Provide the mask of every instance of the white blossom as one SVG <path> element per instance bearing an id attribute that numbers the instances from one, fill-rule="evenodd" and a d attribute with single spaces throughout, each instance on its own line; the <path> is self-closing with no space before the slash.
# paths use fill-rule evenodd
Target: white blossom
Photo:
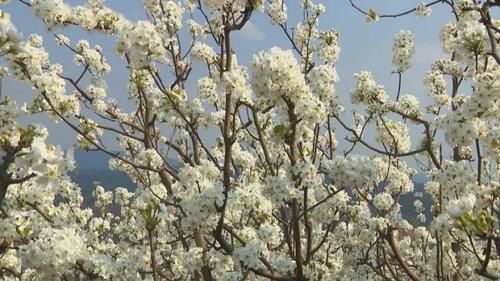
<path id="1" fill-rule="evenodd" d="M 415 51 L 414 48 L 415 43 L 414 37 L 410 31 L 401 31 L 395 35 L 393 49 L 393 63 L 396 67 L 398 72 L 403 72 L 409 69 L 411 64 L 410 61 L 411 57 Z"/>
<path id="2" fill-rule="evenodd" d="M 415 9 L 416 16 L 419 17 L 426 17 L 430 16 L 432 11 L 430 7 L 427 6 L 425 2 L 420 2 Z"/>

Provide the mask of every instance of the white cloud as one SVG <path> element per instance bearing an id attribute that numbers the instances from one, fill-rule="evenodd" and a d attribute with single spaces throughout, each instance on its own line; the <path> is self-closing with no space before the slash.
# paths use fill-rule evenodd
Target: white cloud
<path id="1" fill-rule="evenodd" d="M 265 33 L 258 28 L 260 27 L 258 27 L 250 21 L 248 21 L 241 30 L 238 34 L 247 39 L 253 41 L 261 41 L 265 39 L 266 37 Z"/>

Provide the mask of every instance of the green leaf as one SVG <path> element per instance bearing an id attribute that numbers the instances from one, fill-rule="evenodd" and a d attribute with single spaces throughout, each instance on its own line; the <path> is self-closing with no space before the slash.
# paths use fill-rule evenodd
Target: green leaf
<path id="1" fill-rule="evenodd" d="M 16 231 L 22 238 L 26 238 L 31 230 L 31 227 L 22 228 L 21 226 L 16 226 Z"/>
<path id="2" fill-rule="evenodd" d="M 155 205 L 149 205 L 145 208 L 140 210 L 141 215 L 147 224 L 145 226 L 148 231 L 153 231 L 160 221 L 159 217 L 158 219 L 159 207 Z"/>
<path id="3" fill-rule="evenodd" d="M 287 136 L 288 128 L 281 124 L 280 125 L 276 125 L 273 130 L 275 134 L 276 135 L 281 138 L 285 138 L 286 134 Z"/>

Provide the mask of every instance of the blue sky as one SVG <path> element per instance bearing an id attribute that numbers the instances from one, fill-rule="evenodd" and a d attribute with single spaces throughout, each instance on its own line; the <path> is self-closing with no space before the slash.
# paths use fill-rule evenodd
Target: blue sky
<path id="1" fill-rule="evenodd" d="M 409 30 L 413 32 L 416 42 L 416 52 L 412 60 L 413 67 L 404 74 L 403 94 L 408 93 L 425 99 L 425 89 L 422 83 L 425 73 L 436 59 L 448 57 L 442 51 L 439 39 L 439 33 L 442 26 L 451 19 L 450 8 L 441 4 L 433 6 L 431 17 L 417 19 L 414 13 L 397 19 L 388 18 L 372 24 L 367 24 L 364 16 L 353 9 L 348 0 L 330 0 L 324 1 L 327 9 L 320 21 L 320 28 L 325 29 L 335 28 L 340 34 L 340 45 L 342 49 L 339 60 L 336 65 L 340 80 L 337 85 L 337 92 L 345 104 L 349 103 L 349 94 L 353 84 L 353 74 L 362 70 L 371 70 L 378 83 L 385 85 L 388 92 L 394 94 L 397 86 L 397 77 L 392 73 L 392 46 L 394 34 L 401 30 Z M 276 46 L 291 48 L 280 28 L 269 24 L 269 20 L 264 14 L 254 13 L 250 23 L 241 31 L 233 36 L 234 48 L 239 56 L 240 64 L 248 65 L 254 53 Z M 68 74 L 76 73 L 77 68 L 72 65 L 73 56 L 71 52 L 56 45 L 41 21 L 34 16 L 29 8 L 13 0 L 11 4 L 0 7 L 10 14 L 12 20 L 25 37 L 32 33 L 40 34 L 45 38 L 44 45 L 50 54 L 51 61 L 62 64 Z M 89 34 L 74 26 L 66 29 L 57 29 L 55 33 L 63 33 L 75 43 L 83 37 L 93 45 L 98 44 L 103 46 L 105 55 L 112 68 L 112 72 L 108 76 L 109 96 L 116 98 L 120 102 L 126 103 L 127 95 L 125 88 L 126 76 L 125 66 L 114 50 L 114 39 L 97 34 Z M 414 0 L 360 0 L 354 2 L 363 9 L 375 8 L 379 14 L 389 14 L 410 9 L 416 6 L 419 2 Z M 67 147 L 75 140 L 74 133 L 62 123 L 56 124 L 41 116 L 34 116 L 24 122 L 42 123 L 49 128 L 51 135 L 48 141 Z M 144 14 L 140 0 L 107 0 L 106 5 L 133 20 L 144 19 Z M 9 78 L 4 81 L 4 93 L 13 96 L 21 104 L 30 100 L 33 94 L 29 87 Z M 298 18 L 296 1 L 288 1 L 290 26 L 296 25 Z M 70 4 L 79 4 L 83 1 L 69 1 Z"/>

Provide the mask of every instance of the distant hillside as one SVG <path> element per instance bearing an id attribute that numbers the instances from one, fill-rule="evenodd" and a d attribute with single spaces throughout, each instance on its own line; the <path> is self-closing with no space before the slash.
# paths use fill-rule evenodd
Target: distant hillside
<path id="1" fill-rule="evenodd" d="M 109 169 L 108 164 L 110 156 L 101 152 L 87 152 L 80 150 L 75 150 L 75 160 L 77 167 L 75 171 L 69 175 L 81 188 L 84 195 L 84 204 L 88 206 L 92 206 L 92 192 L 94 188 L 94 182 L 99 182 L 106 190 L 112 190 L 117 187 L 123 187 L 131 191 L 135 189 L 136 185 L 130 180 L 126 174 L 120 171 L 113 171 Z M 414 225 L 419 225 L 416 219 L 415 209 L 413 203 L 415 199 L 413 193 L 402 196 L 400 200 L 402 213 L 404 218 Z M 423 175 L 418 175 L 414 177 L 415 192 L 422 192 L 425 196 L 421 199 L 426 209 L 426 213 L 427 223 L 429 223 L 432 217 L 430 210 L 430 206 L 432 206 L 432 200 L 430 196 L 422 191 L 427 178 Z"/>
<path id="2" fill-rule="evenodd" d="M 120 171 L 115 171 L 100 169 L 79 169 L 70 173 L 71 179 L 79 185 L 82 191 L 84 198 L 84 205 L 89 206 L 93 205 L 92 202 L 92 192 L 95 186 L 94 182 L 98 182 L 107 190 L 112 190 L 118 187 L 123 187 L 131 191 L 135 190 L 135 185 L 129 178 L 126 174 Z"/>
<path id="3" fill-rule="evenodd" d="M 409 221 L 413 225 L 420 225 L 416 218 L 417 215 L 413 203 L 415 200 L 414 193 L 410 193 L 400 197 L 400 201 L 401 207 L 401 212 L 404 218 Z M 432 199 L 430 195 L 424 192 L 424 187 L 425 181 L 421 181 L 426 177 L 414 177 L 414 192 L 422 192 L 424 197 L 420 199 L 425 207 L 426 225 L 431 221 L 432 217 L 431 211 L 431 207 L 433 203 Z"/>
<path id="4" fill-rule="evenodd" d="M 76 170 L 70 173 L 70 177 L 79 185 L 82 190 L 84 198 L 84 205 L 89 206 L 93 205 L 92 202 L 92 192 L 95 186 L 94 182 L 98 182 L 107 190 L 112 190 L 118 187 L 123 187 L 131 191 L 135 189 L 135 185 L 124 172 L 110 170 L 108 166 L 108 162 L 111 157 L 106 154 L 101 152 L 76 150 L 75 154 Z"/>

